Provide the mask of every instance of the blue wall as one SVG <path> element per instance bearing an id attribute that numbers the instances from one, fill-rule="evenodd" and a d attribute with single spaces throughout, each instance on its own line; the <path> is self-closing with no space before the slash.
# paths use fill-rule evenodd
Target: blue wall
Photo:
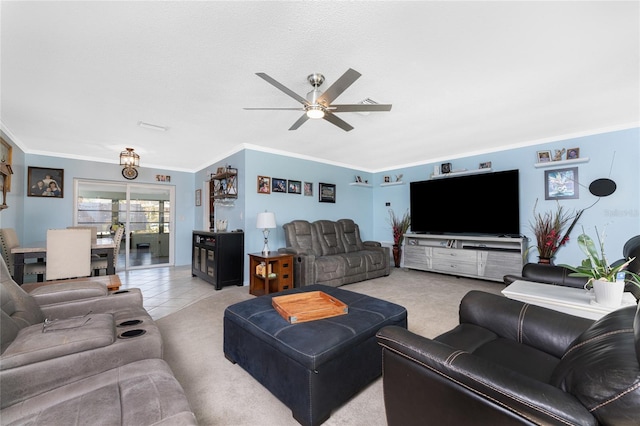
<path id="1" fill-rule="evenodd" d="M 73 196 L 74 178 L 121 182 L 132 182 L 122 178 L 120 165 L 30 154 L 25 154 L 14 145 L 13 152 L 13 167 L 14 171 L 11 190 L 7 202 L 10 207 L 0 215 L 0 226 L 15 228 L 22 243 L 44 241 L 46 237 L 46 229 L 64 228 L 73 224 Z M 174 232 L 176 237 L 175 258 L 175 265 L 189 264 L 191 260 L 191 232 L 194 227 L 194 181 L 195 175 L 191 173 L 141 167 L 135 183 L 154 184 L 175 187 L 176 199 L 175 212 L 176 224 Z M 26 196 L 28 166 L 64 169 L 64 198 L 30 197 Z M 157 182 L 154 177 L 158 175 L 171 175 L 171 182 Z"/>
<path id="2" fill-rule="evenodd" d="M 595 226 L 599 233 L 605 232 L 607 253 L 611 262 L 621 257 L 622 246 L 630 237 L 640 234 L 640 171 L 638 167 L 640 159 L 640 128 L 556 141 L 537 145 L 469 157 L 445 160 L 452 163 L 452 169 L 477 169 L 480 163 L 490 161 L 494 171 L 520 169 L 520 232 L 530 238 L 530 245 L 535 246 L 535 240 L 529 226 L 536 201 L 538 212 L 555 211 L 557 206 L 555 201 L 545 201 L 544 171 L 555 167 L 535 168 L 537 151 L 579 147 L 581 157 L 588 157 L 591 161 L 562 167 L 578 167 L 579 189 L 579 199 L 560 201 L 569 211 L 591 207 L 586 210 L 572 233 L 570 241 L 557 252 L 556 263 L 578 264 L 584 257 L 574 241 L 584 228 L 585 232 L 595 238 Z M 409 184 L 400 186 L 376 187 L 374 193 L 374 240 L 391 241 L 386 201 L 390 201 L 395 212 L 400 214 L 409 208 Z M 385 175 L 404 174 L 403 180 L 407 182 L 428 179 L 433 170 L 434 163 L 376 174 L 373 181 L 379 185 Z M 609 177 L 617 183 L 617 191 L 610 196 L 599 199 L 588 192 L 588 186 L 594 179 Z M 459 213 L 462 221 L 465 215 L 482 214 L 482 206 L 469 206 L 468 211 Z M 529 251 L 529 261 L 535 261 L 538 252 L 534 248 Z M 441 208 L 435 199 L 433 208 Z"/>
<path id="3" fill-rule="evenodd" d="M 593 236 L 595 227 L 606 233 L 606 246 L 611 260 L 621 257 L 621 248 L 627 239 L 640 233 L 640 128 L 549 142 L 492 153 L 444 160 L 432 163 L 376 173 L 370 173 L 335 165 L 250 149 L 242 149 L 196 173 L 179 172 L 141 167 L 137 183 L 155 183 L 155 174 L 171 175 L 171 185 L 176 186 L 176 266 L 191 263 L 191 233 L 193 229 L 205 229 L 203 214 L 208 194 L 203 190 L 202 206 L 196 207 L 194 201 L 194 189 L 204 189 L 203 184 L 217 168 L 228 164 L 239 170 L 238 182 L 239 196 L 233 207 L 216 207 L 216 218 L 228 220 L 229 229 L 243 229 L 245 233 L 245 252 L 250 253 L 262 250 L 262 232 L 254 227 L 257 213 L 266 210 L 276 213 L 278 228 L 270 233 L 271 250 L 284 246 L 284 234 L 281 225 L 296 218 L 305 220 L 352 218 L 360 225 L 363 238 L 390 243 L 392 239 L 389 223 L 389 207 L 401 215 L 409 206 L 409 182 L 428 179 L 435 164 L 450 161 L 455 169 L 477 169 L 480 162 L 490 161 L 494 171 L 520 169 L 520 197 L 521 233 L 532 237 L 529 225 L 537 198 L 539 212 L 555 209 L 555 201 L 544 201 L 544 171 L 554 168 L 535 168 L 536 151 L 580 147 L 580 157 L 590 157 L 590 162 L 577 164 L 579 171 L 580 199 L 561 201 L 570 210 L 591 207 L 583 215 L 568 244 L 559 251 L 555 262 L 576 264 L 584 257 L 574 242 L 582 228 Z M 10 208 L 0 213 L 0 226 L 16 228 L 21 239 L 26 242 L 42 240 L 46 229 L 70 225 L 73 217 L 73 178 L 123 181 L 119 165 L 26 154 L 14 145 L 12 190 L 7 198 Z M 27 166 L 63 168 L 65 175 L 65 195 L 63 199 L 46 199 L 25 196 Z M 284 193 L 258 194 L 257 179 L 259 175 L 313 183 L 313 197 Z M 598 200 L 586 190 L 591 181 L 608 176 L 618 184 L 617 192 L 593 205 Z M 318 182 L 336 184 L 336 203 L 318 203 Z M 394 176 L 402 173 L 404 185 L 380 187 L 385 175 Z M 355 174 L 370 182 L 372 187 L 352 186 Z M 463 221 L 465 215 L 482 214 L 480 206 L 470 206 L 468 211 L 459 213 Z M 534 248 L 529 255 L 533 261 L 537 253 Z"/>

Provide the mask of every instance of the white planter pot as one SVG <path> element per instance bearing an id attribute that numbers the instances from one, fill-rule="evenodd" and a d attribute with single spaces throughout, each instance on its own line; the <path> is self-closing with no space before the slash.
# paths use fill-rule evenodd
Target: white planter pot
<path id="1" fill-rule="evenodd" d="M 598 280 L 593 280 L 593 287 L 595 294 L 595 301 L 600 305 L 608 307 L 620 307 L 625 285 L 624 281 L 610 282 Z"/>

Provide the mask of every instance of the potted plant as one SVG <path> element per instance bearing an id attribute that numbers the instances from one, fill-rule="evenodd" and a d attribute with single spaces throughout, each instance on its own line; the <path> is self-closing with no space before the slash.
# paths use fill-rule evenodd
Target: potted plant
<path id="1" fill-rule="evenodd" d="M 400 266 L 401 252 L 401 245 L 404 238 L 404 234 L 408 231 L 410 224 L 410 215 L 408 211 L 401 217 L 397 216 L 392 209 L 389 210 L 390 218 L 390 223 L 392 228 L 394 245 L 393 246 L 393 252 L 395 268 Z"/>
<path id="2" fill-rule="evenodd" d="M 593 287 L 596 299 L 596 303 L 611 307 L 616 307 L 620 305 L 626 282 L 631 283 L 640 287 L 640 276 L 637 274 L 625 269 L 635 258 L 630 258 L 613 265 L 609 263 L 606 257 L 604 247 L 604 235 L 601 237 L 598 233 L 596 228 L 599 250 L 597 249 L 593 239 L 583 232 L 577 239 L 579 247 L 587 256 L 579 266 L 560 265 L 572 271 L 571 276 L 575 276 L 588 278 L 586 286 L 588 288 Z"/>
<path id="3" fill-rule="evenodd" d="M 558 202 L 556 212 L 546 212 L 543 214 L 536 212 L 537 200 L 534 209 L 534 222 L 529 224 L 535 236 L 539 259 L 539 263 L 551 264 L 553 258 L 560 247 L 566 244 L 569 239 L 569 235 L 582 214 L 584 210 L 579 210 L 572 219 L 570 213 L 565 210 Z M 565 227 L 570 223 L 565 233 L 564 231 Z"/>

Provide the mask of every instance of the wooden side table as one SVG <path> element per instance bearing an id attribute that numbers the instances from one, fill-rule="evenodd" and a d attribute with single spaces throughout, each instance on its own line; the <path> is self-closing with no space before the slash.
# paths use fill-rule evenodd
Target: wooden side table
<path id="1" fill-rule="evenodd" d="M 253 253 L 249 254 L 250 262 L 249 268 L 250 280 L 250 294 L 257 296 L 268 294 L 285 290 L 293 287 L 293 255 L 289 254 L 283 254 L 276 252 L 269 252 L 268 254 L 260 253 Z M 258 266 L 264 263 L 264 275 L 257 273 Z"/>

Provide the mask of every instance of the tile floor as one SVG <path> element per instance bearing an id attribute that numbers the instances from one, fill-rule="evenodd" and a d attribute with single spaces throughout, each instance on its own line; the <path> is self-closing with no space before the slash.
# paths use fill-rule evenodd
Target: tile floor
<path id="1" fill-rule="evenodd" d="M 216 291 L 214 286 L 196 277 L 192 277 L 190 265 L 174 267 L 161 267 L 117 272 L 122 283 L 121 289 L 128 288 L 140 288 L 143 294 L 143 300 L 144 306 L 151 316 L 156 320 L 174 312 L 194 302 L 210 295 Z"/>

